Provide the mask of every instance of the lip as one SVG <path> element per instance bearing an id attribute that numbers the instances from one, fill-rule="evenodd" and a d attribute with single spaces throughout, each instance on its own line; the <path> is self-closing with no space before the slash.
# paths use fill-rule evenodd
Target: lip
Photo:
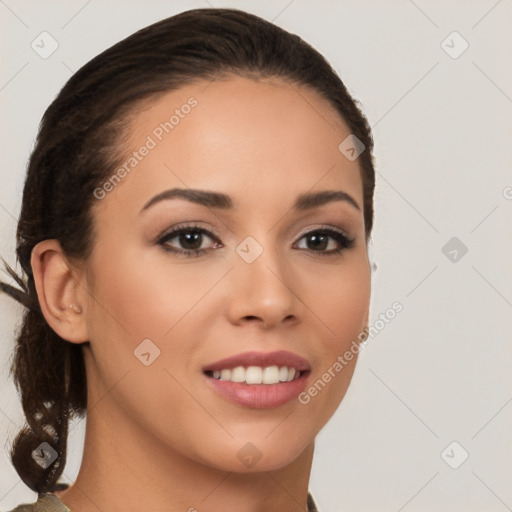
<path id="1" fill-rule="evenodd" d="M 292 367 L 302 372 L 306 372 L 311 369 L 308 361 L 304 358 L 298 355 L 288 351 L 281 350 L 267 353 L 263 352 L 253 351 L 244 352 L 215 362 L 208 365 L 203 368 L 204 372 L 209 371 L 213 371 L 225 369 L 231 369 L 240 366 L 248 367 L 251 366 L 259 366 L 263 367 L 274 366 L 283 366 Z"/>
<path id="2" fill-rule="evenodd" d="M 267 353 L 254 351 L 249 351 L 219 360 L 204 367 L 203 372 L 206 383 L 214 391 L 232 403 L 255 409 L 268 409 L 281 406 L 295 399 L 305 388 L 311 369 L 309 362 L 304 358 L 288 351 L 276 351 Z M 206 373 L 224 369 L 231 369 L 241 365 L 246 368 L 250 366 L 259 366 L 263 367 L 274 366 L 286 366 L 301 371 L 300 377 L 292 381 L 275 384 L 250 384 L 219 380 L 210 376 Z"/>
<path id="3" fill-rule="evenodd" d="M 269 409 L 278 407 L 296 399 L 301 392 L 305 389 L 310 372 L 308 371 L 301 374 L 299 378 L 292 381 L 269 385 L 265 384 L 255 384 L 237 383 L 229 381 L 223 381 L 204 375 L 207 384 L 217 393 L 232 403 L 246 407 L 256 409 Z"/>

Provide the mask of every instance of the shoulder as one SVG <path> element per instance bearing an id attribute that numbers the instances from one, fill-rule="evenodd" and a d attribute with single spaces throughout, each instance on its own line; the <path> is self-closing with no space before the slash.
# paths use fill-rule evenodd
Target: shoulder
<path id="1" fill-rule="evenodd" d="M 62 503 L 58 497 L 52 494 L 44 493 L 40 493 L 36 502 L 29 504 L 23 504 L 19 505 L 15 508 L 8 512 L 70 512 L 70 510 Z"/>

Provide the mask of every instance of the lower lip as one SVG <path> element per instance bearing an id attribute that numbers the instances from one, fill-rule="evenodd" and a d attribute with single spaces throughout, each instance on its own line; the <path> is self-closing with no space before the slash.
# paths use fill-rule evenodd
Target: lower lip
<path id="1" fill-rule="evenodd" d="M 298 379 L 288 382 L 284 382 L 277 384 L 255 384 L 237 383 L 229 381 L 220 380 L 204 375 L 215 391 L 232 402 L 247 407 L 259 409 L 274 408 L 285 404 L 295 399 L 305 389 L 307 378 L 310 372 L 303 372 Z"/>

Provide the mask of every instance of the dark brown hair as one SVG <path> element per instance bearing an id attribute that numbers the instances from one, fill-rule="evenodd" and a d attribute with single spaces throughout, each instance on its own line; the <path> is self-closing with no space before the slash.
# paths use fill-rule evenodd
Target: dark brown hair
<path id="1" fill-rule="evenodd" d="M 122 136 L 138 102 L 181 87 L 194 80 L 212 80 L 232 74 L 249 77 L 279 77 L 291 84 L 311 88 L 327 99 L 347 124 L 350 130 L 366 147 L 359 160 L 364 191 L 364 213 L 366 236 L 370 237 L 373 221 L 373 196 L 375 181 L 372 151 L 373 141 L 369 124 L 333 68 L 318 52 L 300 38 L 257 16 L 235 9 L 190 9 L 138 31 L 95 57 L 72 76 L 46 111 L 41 121 L 35 146 L 29 160 L 17 233 L 17 258 L 22 270 L 21 278 L 4 262 L 9 273 L 21 289 L 0 282 L 1 289 L 27 307 L 17 341 L 10 371 L 20 395 L 27 424 L 17 435 L 11 451 L 11 458 L 17 472 L 28 487 L 37 492 L 55 491 L 65 465 L 69 418 L 85 416 L 87 397 L 87 384 L 81 345 L 68 342 L 57 335 L 48 325 L 39 307 L 30 260 L 33 247 L 44 239 L 57 239 L 68 256 L 84 262 L 91 254 L 94 236 L 91 207 L 95 199 L 94 190 L 103 183 L 122 159 Z M 45 441 L 58 453 L 57 459 L 45 469 L 35 462 L 30 454 Z"/>

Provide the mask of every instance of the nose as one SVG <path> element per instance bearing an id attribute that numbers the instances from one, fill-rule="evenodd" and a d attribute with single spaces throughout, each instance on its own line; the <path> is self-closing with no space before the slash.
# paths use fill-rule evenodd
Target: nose
<path id="1" fill-rule="evenodd" d="M 231 274 L 232 287 L 229 298 L 228 307 L 229 320 L 236 325 L 241 325 L 253 323 L 266 330 L 283 324 L 290 325 L 300 322 L 303 305 L 297 293 L 298 282 L 297 277 L 293 275 L 293 268 L 279 256 L 265 250 L 253 263 L 248 263 L 240 258 L 236 263 L 235 268 Z"/>

